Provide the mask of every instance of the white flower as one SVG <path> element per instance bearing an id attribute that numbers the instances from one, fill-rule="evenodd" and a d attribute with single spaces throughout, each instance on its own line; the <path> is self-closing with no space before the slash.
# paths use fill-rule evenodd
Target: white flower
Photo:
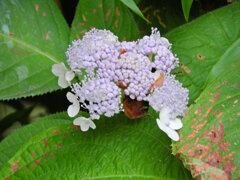
<path id="1" fill-rule="evenodd" d="M 92 127 L 90 128 L 95 129 L 96 127 L 93 121 L 89 118 L 81 117 L 76 118 L 73 122 L 74 125 L 80 126 L 81 130 L 84 131 L 88 131 L 89 127 Z"/>
<path id="2" fill-rule="evenodd" d="M 59 78 L 58 81 L 58 85 L 63 88 L 65 88 L 69 86 L 70 85 L 70 81 L 74 78 L 75 75 L 74 72 L 70 71 L 68 71 L 65 65 L 63 64 L 65 63 L 62 63 L 58 64 L 54 64 L 52 67 L 52 73 Z"/>
<path id="3" fill-rule="evenodd" d="M 77 96 L 76 96 L 70 92 L 67 93 L 67 99 L 73 104 L 69 106 L 67 110 L 69 116 L 72 117 L 76 116 L 78 113 L 80 109 L 80 106 Z"/>
<path id="4" fill-rule="evenodd" d="M 181 120 L 179 118 L 171 119 L 169 117 L 169 108 L 167 107 L 163 107 L 161 110 L 160 115 L 158 120 L 157 118 L 157 123 L 160 129 L 166 133 L 171 139 L 175 141 L 179 141 L 179 134 L 175 131 L 183 127 Z"/>

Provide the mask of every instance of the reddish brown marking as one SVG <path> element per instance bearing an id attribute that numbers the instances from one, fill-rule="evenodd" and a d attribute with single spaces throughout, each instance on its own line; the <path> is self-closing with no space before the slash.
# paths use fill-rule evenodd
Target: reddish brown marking
<path id="1" fill-rule="evenodd" d="M 188 139 L 193 138 L 195 137 L 195 133 L 199 133 L 197 132 L 199 131 L 193 130 L 193 132 L 186 137 L 186 140 L 190 140 Z"/>
<path id="2" fill-rule="evenodd" d="M 34 160 L 34 163 L 38 166 L 40 166 L 41 165 L 39 161 L 38 160 Z"/>
<path id="3" fill-rule="evenodd" d="M 120 16 L 120 12 L 118 6 L 116 6 L 115 11 L 116 15 Z"/>
<path id="4" fill-rule="evenodd" d="M 67 132 L 63 134 L 65 135 L 63 136 L 68 136 L 69 134 L 69 132 Z"/>
<path id="5" fill-rule="evenodd" d="M 14 35 L 13 34 L 12 32 L 9 32 L 9 35 L 10 37 Z"/>
<path id="6" fill-rule="evenodd" d="M 118 28 L 118 21 L 120 20 L 116 19 L 114 23 L 115 28 Z"/>
<path id="7" fill-rule="evenodd" d="M 223 105 L 222 103 L 222 107 L 225 107 L 224 103 Z"/>
<path id="8" fill-rule="evenodd" d="M 236 114 L 240 116 L 240 112 L 238 113 Z"/>
<path id="9" fill-rule="evenodd" d="M 44 12 L 42 13 L 43 17 L 46 17 L 46 12 Z"/>
<path id="10" fill-rule="evenodd" d="M 201 160 L 207 157 L 208 156 L 208 152 L 205 152 L 203 153 L 199 156 L 200 161 Z"/>
<path id="11" fill-rule="evenodd" d="M 107 21 L 111 13 L 111 9 L 109 8 L 104 18 L 105 21 Z"/>
<path id="12" fill-rule="evenodd" d="M 123 37 L 122 41 L 126 41 L 126 37 Z"/>
<path id="13" fill-rule="evenodd" d="M 196 118 L 193 118 L 193 121 L 196 121 Z"/>
<path id="14" fill-rule="evenodd" d="M 49 38 L 50 31 L 48 31 L 45 37 L 46 40 L 50 39 Z"/>
<path id="15" fill-rule="evenodd" d="M 24 166 L 20 168 L 23 170 L 27 168 Z"/>
<path id="16" fill-rule="evenodd" d="M 30 167 L 32 171 L 33 169 L 34 171 L 34 166 L 33 165 Z"/>
<path id="17" fill-rule="evenodd" d="M 67 127 L 70 129 L 74 129 L 79 130 L 80 128 L 80 126 L 71 126 Z"/>
<path id="18" fill-rule="evenodd" d="M 238 103 L 239 100 L 235 100 L 234 103 L 234 104 Z"/>
<path id="19" fill-rule="evenodd" d="M 216 110 L 212 115 L 213 116 L 215 116 L 219 111 L 220 110 Z"/>
<path id="20" fill-rule="evenodd" d="M 63 143 L 57 143 L 57 145 L 56 145 L 59 150 L 63 145 Z"/>
<path id="21" fill-rule="evenodd" d="M 84 14 L 82 14 L 82 18 L 85 23 L 87 20 Z"/>
<path id="22" fill-rule="evenodd" d="M 118 58 L 120 58 L 121 55 L 127 52 L 127 51 L 128 50 L 124 49 L 120 51 Z"/>
<path id="23" fill-rule="evenodd" d="M 199 108 L 195 110 L 194 114 L 202 114 L 202 106 L 203 105 L 199 106 Z"/>
<path id="24" fill-rule="evenodd" d="M 182 133 L 179 133 L 179 136 L 180 142 L 178 143 L 182 144 Z"/>
<path id="25" fill-rule="evenodd" d="M 220 85 L 215 86 L 216 89 L 220 87 L 222 85 L 218 84 Z"/>
<path id="26" fill-rule="evenodd" d="M 205 151 L 210 151 L 211 149 L 212 148 L 206 145 L 201 144 L 197 144 L 196 147 Z"/>
<path id="27" fill-rule="evenodd" d="M 31 154 L 34 159 L 35 155 L 33 151 L 32 150 Z"/>
<path id="28" fill-rule="evenodd" d="M 237 152 L 233 151 L 231 153 L 223 157 L 223 159 L 226 159 L 230 157 Z"/>
<path id="29" fill-rule="evenodd" d="M 218 100 L 219 99 L 215 97 L 211 99 L 209 99 L 210 102 L 214 102 Z"/>
<path id="30" fill-rule="evenodd" d="M 232 173 L 231 172 L 232 170 L 236 170 L 237 167 L 232 164 L 231 165 L 231 160 L 228 161 L 224 164 L 222 166 L 224 171 L 228 176 L 229 179 L 233 179 L 231 177 Z"/>
<path id="31" fill-rule="evenodd" d="M 223 115 L 224 112 L 220 112 L 217 116 L 218 118 Z"/>
<path id="32" fill-rule="evenodd" d="M 48 143 L 46 139 L 43 139 L 42 141 L 45 145 L 46 148 L 48 148 Z"/>
<path id="33" fill-rule="evenodd" d="M 84 24 L 85 23 L 81 22 L 77 24 L 77 27 L 84 26 Z"/>
<path id="34" fill-rule="evenodd" d="M 227 99 L 231 98 L 231 96 L 227 96 Z"/>
<path id="35" fill-rule="evenodd" d="M 124 112 L 129 118 L 133 119 L 142 117 L 142 116 L 148 112 L 148 108 L 149 106 L 147 102 L 146 101 L 142 101 L 132 100 L 129 96 L 125 96 L 123 102 L 123 106 Z M 141 108 L 146 107 L 146 109 L 143 109 Z"/>
<path id="36" fill-rule="evenodd" d="M 211 111 L 213 107 L 212 105 L 211 107 L 207 109 L 206 113 L 198 120 L 201 121 L 206 117 L 208 116 L 208 115 Z"/>
<path id="37" fill-rule="evenodd" d="M 197 58 L 201 60 L 205 59 L 205 56 L 198 54 L 197 53 Z"/>
<path id="38" fill-rule="evenodd" d="M 236 86 L 235 84 L 235 88 L 239 87 L 240 85 L 240 84 L 239 82 Z"/>
<path id="39" fill-rule="evenodd" d="M 123 82 L 121 81 L 117 81 L 116 84 L 118 87 L 123 88 L 127 88 L 128 86 L 123 84 Z"/>
<path id="40" fill-rule="evenodd" d="M 94 15 L 96 13 L 96 9 L 94 7 L 93 12 Z"/>
<path id="41" fill-rule="evenodd" d="M 222 123 L 224 122 L 220 119 L 219 122 Z"/>
<path id="42" fill-rule="evenodd" d="M 96 28 L 94 26 L 90 26 L 91 29 Z"/>
<path id="43" fill-rule="evenodd" d="M 83 37 L 84 35 L 87 31 L 86 29 L 85 29 L 81 31 L 80 32 Z"/>
<path id="44" fill-rule="evenodd" d="M 180 67 L 185 70 L 186 73 L 190 73 L 191 71 L 189 68 L 182 63 L 181 62 Z"/>
<path id="45" fill-rule="evenodd" d="M 10 180 L 10 178 L 8 177 L 4 180 Z"/>
<path id="46" fill-rule="evenodd" d="M 199 130 L 203 128 L 203 127 L 207 122 L 207 120 L 205 120 L 204 123 L 200 124 L 196 127 L 196 130 Z"/>
<path id="47" fill-rule="evenodd" d="M 192 124 L 190 128 L 194 128 L 196 124 L 197 126 L 198 122 L 198 121 L 193 124 L 193 126 Z"/>
<path id="48" fill-rule="evenodd" d="M 80 39 L 79 34 L 76 34 L 76 38 L 79 39 Z"/>
<path id="49" fill-rule="evenodd" d="M 101 8 L 104 6 L 102 4 L 98 4 L 98 7 Z"/>
<path id="50" fill-rule="evenodd" d="M 62 132 L 62 130 L 53 130 L 53 134 L 63 133 Z"/>
<path id="51" fill-rule="evenodd" d="M 189 143 L 185 144 L 186 145 L 182 147 L 180 151 L 181 154 L 184 150 L 185 149 L 189 149 L 190 147 L 189 148 L 190 143 L 188 142 Z"/>
<path id="52" fill-rule="evenodd" d="M 155 82 L 154 82 L 150 88 L 150 91 L 154 89 L 156 87 L 161 87 L 163 84 L 164 79 L 164 75 L 162 74 L 161 73 Z"/>
<path id="53" fill-rule="evenodd" d="M 197 137 L 195 142 L 194 142 L 193 146 L 196 146 L 199 140 L 199 137 Z"/>
<path id="54" fill-rule="evenodd" d="M 39 9 L 39 5 L 37 3 L 35 6 L 35 11 L 39 12 L 38 11 Z"/>
<path id="55" fill-rule="evenodd" d="M 216 143 L 222 142 L 221 141 L 224 136 L 223 129 L 224 131 L 224 125 L 222 124 L 220 125 L 219 125 L 217 130 L 216 130 L 214 125 L 212 125 L 212 129 L 209 133 L 204 135 L 205 137 L 206 138 L 211 140 L 211 142 Z"/>
<path id="56" fill-rule="evenodd" d="M 17 160 L 16 162 L 10 165 L 11 169 L 12 169 L 12 173 L 16 172 L 19 168 L 19 166 L 20 160 Z"/>
<path id="57" fill-rule="evenodd" d="M 178 146 L 176 144 L 175 148 L 177 152 L 178 150 Z"/>
<path id="58" fill-rule="evenodd" d="M 226 80 L 221 83 L 225 85 L 228 81 Z"/>
<path id="59" fill-rule="evenodd" d="M 43 154 L 43 157 L 47 159 L 48 158 L 55 156 L 56 156 L 56 153 L 52 153 L 54 154 L 46 155 L 48 154 Z"/>
<path id="60" fill-rule="evenodd" d="M 224 142 L 218 145 L 219 150 L 225 151 L 229 151 L 230 149 L 226 147 L 232 145 L 228 142 Z"/>

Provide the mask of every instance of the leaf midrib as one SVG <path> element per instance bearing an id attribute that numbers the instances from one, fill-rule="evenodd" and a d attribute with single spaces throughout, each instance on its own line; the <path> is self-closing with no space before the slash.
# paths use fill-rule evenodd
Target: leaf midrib
<path id="1" fill-rule="evenodd" d="M 0 36 L 8 40 L 11 40 L 15 42 L 15 43 L 20 45 L 31 50 L 32 51 L 37 53 L 46 57 L 50 60 L 57 64 L 61 62 L 59 61 L 55 58 L 47 53 L 46 53 L 42 51 L 36 47 L 26 43 L 24 41 L 11 37 L 9 37 L 9 36 L 2 33 L 0 33 Z"/>

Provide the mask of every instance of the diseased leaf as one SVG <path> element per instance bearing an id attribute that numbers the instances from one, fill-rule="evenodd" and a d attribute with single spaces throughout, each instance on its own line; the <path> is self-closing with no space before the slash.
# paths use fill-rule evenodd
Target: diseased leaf
<path id="1" fill-rule="evenodd" d="M 135 13 L 140 17 L 147 22 L 149 22 L 144 16 L 138 7 L 133 0 L 121 0 L 122 4 L 123 3 L 128 7 Z"/>
<path id="2" fill-rule="evenodd" d="M 209 13 L 199 18 L 194 21 L 180 27 L 167 34 L 166 36 L 173 45 L 173 52 L 176 53 L 179 58 L 181 63 L 179 68 L 177 68 L 173 73 L 177 75 L 177 79 L 183 83 L 184 87 L 187 87 L 190 91 L 190 105 L 197 98 L 204 89 L 208 82 L 207 78 L 210 72 L 214 74 L 218 71 L 218 66 L 224 67 L 221 62 L 227 62 L 224 60 L 228 53 L 229 54 L 234 51 L 234 55 L 230 55 L 235 58 L 240 56 L 240 50 L 239 52 L 238 47 L 240 36 L 240 15 L 240 3 L 237 2 L 217 10 Z M 215 79 L 215 76 L 211 76 L 211 78 Z"/>
<path id="3" fill-rule="evenodd" d="M 196 104 L 190 108 L 184 121 L 184 125 L 180 133 L 181 139 L 179 143 L 173 143 L 174 154 L 178 154 L 182 158 L 185 165 L 191 169 L 193 177 L 198 177 L 202 179 L 206 179 L 210 178 L 217 179 L 217 178 L 224 179 L 235 179 L 239 177 L 240 163 L 239 157 L 240 155 L 239 147 L 240 141 L 240 123 L 239 125 L 240 117 L 240 72 L 239 70 L 240 66 L 239 62 L 234 62 L 227 70 L 223 72 L 212 81 L 201 94 L 199 98 L 196 100 Z"/>
<path id="4" fill-rule="evenodd" d="M 44 118 L 32 124 L 21 129 L 4 140 L 0 145 L 0 179 L 4 179 L 8 178 L 12 180 L 17 179 L 31 180 L 32 179 L 129 179 L 191 179 L 191 175 L 183 166 L 179 159 L 173 156 L 170 149 L 170 139 L 162 132 L 161 132 L 156 124 L 156 114 L 151 113 L 151 116 L 147 115 L 137 120 L 128 119 L 123 113 L 110 118 L 105 118 L 95 121 L 97 128 L 86 133 L 82 133 L 78 127 L 72 125 L 72 119 L 69 119 L 66 113 L 61 113 Z M 80 115 L 87 115 L 83 113 Z"/>
<path id="5" fill-rule="evenodd" d="M 66 60 L 64 52 L 66 51 L 68 44 L 69 29 L 60 11 L 53 1 L 29 0 L 1 0 L 0 3 L 0 98 L 1 100 L 37 95 L 52 91 L 60 88 L 57 83 L 57 78 L 52 74 L 51 69 L 52 64 L 58 63 Z"/>
<path id="6" fill-rule="evenodd" d="M 193 1 L 194 0 L 181 0 L 183 13 L 184 13 L 185 20 L 188 21 L 190 11 Z"/>
<path id="7" fill-rule="evenodd" d="M 127 40 L 135 40 L 139 37 L 138 34 L 138 29 L 132 15 L 126 6 L 118 0 L 101 0 L 97 1 L 98 3 L 94 0 L 80 0 L 77 7 L 75 16 L 72 25 L 70 41 L 81 38 L 85 32 L 89 31 L 90 29 L 94 27 L 98 29 L 106 29 L 111 31 L 118 36 L 120 41 Z"/>

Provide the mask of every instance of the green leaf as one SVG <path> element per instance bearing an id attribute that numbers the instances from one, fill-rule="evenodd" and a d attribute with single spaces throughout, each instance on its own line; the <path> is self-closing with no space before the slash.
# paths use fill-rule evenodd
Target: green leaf
<path id="1" fill-rule="evenodd" d="M 193 1 L 194 0 L 181 0 L 183 13 L 184 13 L 185 20 L 188 21 L 190 11 Z"/>
<path id="2" fill-rule="evenodd" d="M 138 29 L 132 15 L 126 6 L 122 4 L 119 0 L 99 0 L 97 4 L 95 0 L 80 0 L 77 7 L 75 16 L 72 25 L 70 41 L 81 38 L 85 32 L 89 31 L 90 29 L 94 27 L 98 29 L 106 29 L 111 31 L 118 36 L 120 41 L 125 40 L 135 40 L 139 37 L 138 34 Z"/>
<path id="3" fill-rule="evenodd" d="M 148 115 L 136 120 L 129 120 L 123 113 L 111 118 L 102 118 L 96 122 L 97 129 L 93 130 L 89 130 L 87 133 L 83 133 L 72 124 L 72 119 L 68 118 L 66 113 L 62 113 L 44 118 L 30 125 L 25 127 L 11 135 L 0 144 L 0 160 L 1 164 L 0 169 L 0 178 L 4 179 L 8 178 L 12 180 L 17 179 L 114 179 L 191 179 L 191 175 L 183 166 L 179 159 L 171 155 L 170 144 L 170 140 L 158 127 L 155 119 L 157 115 Z"/>
<path id="4" fill-rule="evenodd" d="M 1 0 L 0 3 L 0 75 L 1 79 L 0 84 L 0 99 L 4 100 L 22 97 L 38 95 L 58 89 L 57 78 L 52 74 L 51 69 L 52 64 L 60 63 L 66 59 L 64 52 L 66 51 L 68 44 L 69 29 L 59 9 L 53 1 L 31 0 Z"/>
<path id="5" fill-rule="evenodd" d="M 128 7 L 135 13 L 144 20 L 149 23 L 150 23 L 148 19 L 146 19 L 136 4 L 133 0 L 121 0 L 122 4 L 123 3 Z"/>
<path id="6" fill-rule="evenodd" d="M 233 58 L 240 57 L 240 52 L 237 46 L 239 43 L 240 35 L 239 30 L 240 32 L 240 3 L 237 2 L 217 10 L 209 13 L 195 20 L 188 24 L 182 26 L 174 30 L 166 35 L 166 36 L 173 45 L 173 52 L 176 53 L 179 58 L 181 63 L 180 65 L 181 67 L 176 69 L 173 73 L 177 74 L 177 79 L 182 82 L 184 86 L 190 90 L 190 105 L 198 97 L 205 87 L 208 82 L 207 79 L 210 72 L 214 73 L 218 66 L 217 64 L 221 64 L 221 62 L 227 62 L 223 59 L 225 59 L 226 55 L 233 51 L 234 51 Z M 211 77 L 214 78 L 215 76 Z"/>
<path id="7" fill-rule="evenodd" d="M 181 139 L 179 143 L 173 143 L 174 153 L 180 155 L 185 165 L 191 169 L 193 177 L 199 177 L 201 179 L 236 179 L 239 177 L 240 167 L 240 159 L 239 161 L 240 153 L 240 123 L 239 125 L 240 117 L 240 70 L 239 72 L 240 64 L 238 60 L 229 65 L 226 70 L 217 76 L 206 88 L 201 94 L 194 105 L 188 110 L 188 113 L 184 121 L 184 126 L 180 131 L 181 135 Z M 231 61 L 231 56 L 227 60 Z"/>

